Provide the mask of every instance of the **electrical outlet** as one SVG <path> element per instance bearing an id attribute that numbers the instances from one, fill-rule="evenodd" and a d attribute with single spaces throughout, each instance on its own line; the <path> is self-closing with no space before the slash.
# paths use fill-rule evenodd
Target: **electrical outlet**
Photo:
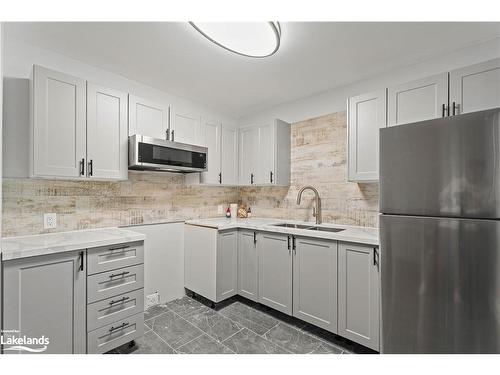
<path id="1" fill-rule="evenodd" d="M 45 213 L 44 216 L 44 229 L 55 229 L 57 226 L 57 214 L 55 213 Z"/>
<path id="2" fill-rule="evenodd" d="M 145 307 L 145 309 L 147 309 L 152 306 L 159 304 L 159 296 L 158 292 L 156 292 L 152 294 L 146 296 Z"/>
<path id="3" fill-rule="evenodd" d="M 217 209 L 217 213 L 220 215 L 222 215 L 224 213 L 223 209 L 223 205 L 218 205 Z"/>

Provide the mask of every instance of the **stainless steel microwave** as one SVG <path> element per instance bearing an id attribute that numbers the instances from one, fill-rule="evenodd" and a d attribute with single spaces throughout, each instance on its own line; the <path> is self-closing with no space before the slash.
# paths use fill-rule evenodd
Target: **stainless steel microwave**
<path id="1" fill-rule="evenodd" d="M 187 173 L 194 172 L 202 172 L 207 170 L 207 159 L 208 149 L 204 147 L 176 142 L 154 138 L 136 134 L 129 137 L 129 169 L 140 170 L 149 170 L 173 172 Z"/>

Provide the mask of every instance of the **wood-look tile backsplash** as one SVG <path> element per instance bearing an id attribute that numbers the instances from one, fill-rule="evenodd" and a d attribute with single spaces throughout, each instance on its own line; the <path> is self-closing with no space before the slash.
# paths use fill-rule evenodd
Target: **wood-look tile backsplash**
<path id="1" fill-rule="evenodd" d="M 359 184 L 346 182 L 346 112 L 341 112 L 292 124 L 291 187 L 233 187 L 187 186 L 183 175 L 167 173 L 129 171 L 129 180 L 116 182 L 100 181 L 80 181 L 3 178 L 3 202 L 2 233 L 4 237 L 102 227 L 146 224 L 197 218 L 217 217 L 217 206 L 239 201 L 251 205 L 254 216 L 302 220 L 312 220 L 312 193 L 305 192 L 300 207 L 296 205 L 297 190 L 304 185 L 312 185 L 318 189 L 322 198 L 323 222 L 369 226 L 378 226 L 378 184 Z M 57 212 L 57 230 L 43 230 L 43 213 Z"/>
<path id="2" fill-rule="evenodd" d="M 292 124 L 291 157 L 291 187 L 249 187 L 239 188 L 240 200 L 251 206 L 253 215 L 257 217 L 268 217 L 312 221 L 313 193 L 309 191 L 304 192 L 300 207 L 296 203 L 298 190 L 304 185 L 312 185 L 319 191 L 322 202 L 322 210 L 323 222 L 374 227 L 378 227 L 379 194 L 378 183 L 360 184 L 347 182 L 347 120 L 346 111 L 331 114 Z"/>

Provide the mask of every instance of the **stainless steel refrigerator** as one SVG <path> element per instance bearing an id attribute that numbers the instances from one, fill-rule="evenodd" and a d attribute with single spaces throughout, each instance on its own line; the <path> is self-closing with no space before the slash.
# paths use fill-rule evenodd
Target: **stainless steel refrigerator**
<path id="1" fill-rule="evenodd" d="M 382 353 L 500 353 L 500 109 L 490 110 L 387 128 L 380 130 L 380 206 L 382 329 Z"/>

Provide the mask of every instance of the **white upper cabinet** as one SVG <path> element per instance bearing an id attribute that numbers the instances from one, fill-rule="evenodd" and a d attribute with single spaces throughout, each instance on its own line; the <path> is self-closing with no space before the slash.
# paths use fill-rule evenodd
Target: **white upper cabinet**
<path id="1" fill-rule="evenodd" d="M 32 122 L 31 143 L 30 174 L 35 177 L 62 177 L 77 178 L 85 175 L 86 141 L 86 84 L 85 80 L 41 67 L 35 65 L 33 71 L 31 97 Z"/>
<path id="2" fill-rule="evenodd" d="M 378 180 L 379 176 L 378 166 L 379 162 L 379 129 L 386 127 L 386 90 L 382 89 L 374 92 L 349 98 L 348 107 L 348 170 L 348 180 L 357 182 L 362 181 L 374 181 Z"/>
<path id="3" fill-rule="evenodd" d="M 208 170 L 202 173 L 202 182 L 206 184 L 216 184 L 221 183 L 221 130 L 222 126 L 219 122 L 204 121 L 203 123 L 204 127 L 205 139 L 204 145 L 208 148 L 207 164 Z"/>
<path id="4" fill-rule="evenodd" d="M 81 79 L 35 65 L 33 71 L 31 95 L 32 104 L 31 171 L 32 177 L 59 178 L 70 178 L 127 179 L 128 167 L 127 94 L 91 83 Z"/>
<path id="5" fill-rule="evenodd" d="M 167 139 L 168 120 L 169 110 L 168 106 L 156 103 L 146 99 L 131 95 L 129 97 L 129 135 L 138 134 L 161 139 Z"/>
<path id="6" fill-rule="evenodd" d="M 221 147 L 222 151 L 221 160 L 221 184 L 236 185 L 238 182 L 238 133 L 237 129 L 222 125 L 222 136 Z"/>
<path id="7" fill-rule="evenodd" d="M 239 146 L 239 163 L 240 167 L 239 176 L 239 181 L 240 185 L 276 185 L 287 186 L 290 182 L 290 163 L 291 141 L 291 125 L 281 120 L 275 120 L 269 124 L 253 126 L 240 129 Z"/>
<path id="8" fill-rule="evenodd" d="M 255 183 L 255 173 L 258 163 L 258 152 L 259 130 L 257 127 L 250 127 L 246 128 L 240 129 L 239 134 L 239 185 L 251 185 Z"/>
<path id="9" fill-rule="evenodd" d="M 127 117 L 127 94 L 114 90 L 101 87 L 88 82 L 87 87 L 87 156 L 88 160 L 87 175 L 89 177 L 112 179 L 127 179 L 128 173 L 128 140 Z"/>
<path id="10" fill-rule="evenodd" d="M 448 73 L 443 73 L 437 75 L 395 86 L 388 89 L 388 126 L 392 126 L 443 117 L 448 114 Z"/>
<path id="11" fill-rule="evenodd" d="M 183 110 L 177 107 L 172 107 L 170 114 L 170 140 L 177 142 L 198 145 L 204 145 L 203 132 L 200 115 L 189 111 Z"/>
<path id="12" fill-rule="evenodd" d="M 265 184 L 269 184 L 273 182 L 274 166 L 275 162 L 274 157 L 275 157 L 274 153 L 275 147 L 273 147 L 274 141 L 274 131 L 275 129 L 272 123 L 264 125 L 258 127 L 258 140 L 259 138 L 258 147 L 258 153 L 257 157 L 258 167 L 256 170 L 255 183 L 260 185 Z"/>
<path id="13" fill-rule="evenodd" d="M 455 70 L 450 73 L 450 115 L 455 115 L 498 107 L 500 107 L 500 59 L 495 59 L 486 62 Z"/>

